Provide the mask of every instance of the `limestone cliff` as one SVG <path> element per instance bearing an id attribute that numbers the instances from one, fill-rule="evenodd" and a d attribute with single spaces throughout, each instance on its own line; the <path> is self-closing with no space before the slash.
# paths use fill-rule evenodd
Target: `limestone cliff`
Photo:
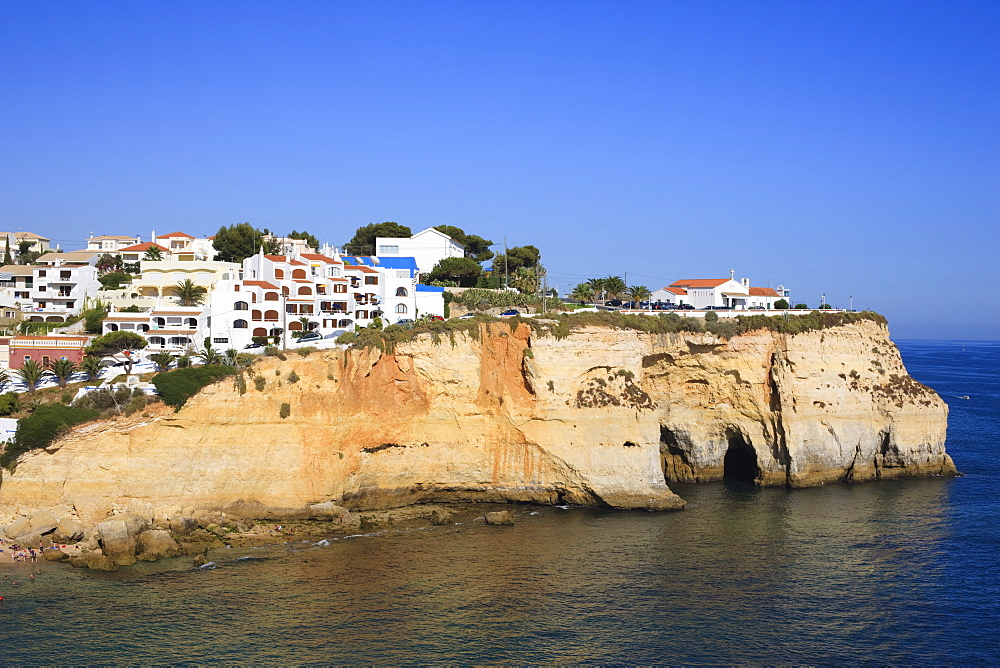
<path id="1" fill-rule="evenodd" d="M 242 396 L 231 380 L 207 388 L 176 414 L 162 409 L 143 419 L 125 419 L 82 426 L 47 450 L 27 454 L 0 486 L 0 508 L 71 506 L 87 522 L 102 518 L 112 506 L 132 501 L 277 516 L 328 500 L 358 510 L 437 500 L 564 502 L 626 508 L 681 508 L 683 503 L 665 483 L 743 477 L 765 485 L 803 485 L 955 472 L 944 446 L 947 408 L 934 392 L 909 378 L 884 326 L 866 322 L 792 336 L 763 331 L 722 340 L 705 333 L 654 334 L 595 328 L 574 331 L 565 338 L 534 336 L 526 325 L 482 324 L 478 335 L 456 334 L 454 342 L 423 337 L 386 354 L 374 349 L 261 359 L 249 389 Z M 279 417 L 283 402 L 289 405 L 288 418 Z"/>

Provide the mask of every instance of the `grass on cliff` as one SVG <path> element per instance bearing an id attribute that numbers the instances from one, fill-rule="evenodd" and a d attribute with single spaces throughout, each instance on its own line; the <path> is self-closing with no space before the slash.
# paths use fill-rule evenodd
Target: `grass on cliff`
<path id="1" fill-rule="evenodd" d="M 30 416 L 19 420 L 13 441 L 8 443 L 0 459 L 0 466 L 12 470 L 18 457 L 28 451 L 46 447 L 60 434 L 74 425 L 99 417 L 99 411 L 52 403 L 37 406 Z"/>
<path id="2" fill-rule="evenodd" d="M 152 381 L 164 402 L 178 410 L 185 404 L 188 399 L 196 394 L 204 387 L 223 378 L 234 375 L 237 371 L 233 366 L 211 364 L 202 366 L 182 368 L 160 373 L 153 377 Z"/>
<path id="3" fill-rule="evenodd" d="M 598 327 L 656 333 L 706 332 L 723 339 L 754 331 L 766 330 L 786 334 L 795 334 L 826 329 L 862 321 L 872 321 L 884 326 L 887 320 L 881 315 L 872 311 L 854 312 L 825 312 L 817 310 L 807 314 L 783 316 L 741 315 L 734 318 L 720 318 L 713 322 L 698 318 L 683 317 L 674 313 L 650 315 L 605 311 L 563 314 L 545 314 L 532 318 L 514 318 L 504 319 L 483 315 L 470 319 L 422 322 L 408 329 L 394 324 L 383 329 L 364 329 L 342 335 L 338 341 L 354 348 L 374 348 L 391 353 L 398 344 L 411 341 L 423 334 L 429 334 L 434 344 L 441 344 L 446 337 L 454 347 L 456 333 L 463 332 L 475 340 L 479 338 L 480 323 L 507 323 L 512 331 L 521 323 L 527 324 L 536 336 L 553 336 L 559 339 L 565 338 L 574 330 L 586 327 Z"/>

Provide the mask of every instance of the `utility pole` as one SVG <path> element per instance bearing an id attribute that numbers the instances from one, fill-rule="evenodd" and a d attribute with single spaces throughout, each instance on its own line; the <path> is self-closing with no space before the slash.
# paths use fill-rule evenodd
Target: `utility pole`
<path id="1" fill-rule="evenodd" d="M 506 236 L 504 236 L 504 257 L 505 261 L 504 270 L 504 274 L 505 278 L 504 285 L 505 291 L 508 287 L 508 252 Z"/>
<path id="2" fill-rule="evenodd" d="M 853 295 L 851 295 L 849 296 L 850 304 L 849 309 L 852 313 L 853 311 Z"/>
<path id="3" fill-rule="evenodd" d="M 540 270 L 542 275 L 542 313 L 546 312 L 547 283 L 547 273 L 544 268 Z"/>

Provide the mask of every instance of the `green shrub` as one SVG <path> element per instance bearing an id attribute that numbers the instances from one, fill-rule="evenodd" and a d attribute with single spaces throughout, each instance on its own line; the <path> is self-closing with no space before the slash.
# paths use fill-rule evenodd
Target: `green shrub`
<path id="1" fill-rule="evenodd" d="M 196 394 L 204 387 L 223 378 L 233 375 L 236 371 L 234 367 L 226 365 L 207 365 L 198 367 L 179 368 L 172 371 L 165 372 L 155 375 L 152 381 L 156 387 L 163 401 L 177 410 L 181 408 L 188 399 Z"/>
<path id="2" fill-rule="evenodd" d="M 283 419 L 287 419 L 290 415 L 290 403 L 282 403 L 279 412 L 279 416 Z"/>
<path id="3" fill-rule="evenodd" d="M 263 392 L 265 388 L 266 384 L 265 379 L 261 376 L 256 376 L 254 379 L 254 384 L 257 391 Z"/>
<path id="4" fill-rule="evenodd" d="M 190 355 L 185 354 L 178 357 L 175 362 L 176 364 L 176 368 L 178 369 L 191 368 L 191 359 Z"/>
<path id="5" fill-rule="evenodd" d="M 353 344 L 357 338 L 357 336 L 354 332 L 346 331 L 337 337 L 336 341 L 338 344 L 349 345 Z"/>
<path id="6" fill-rule="evenodd" d="M 790 308 L 789 303 L 786 299 L 782 298 L 773 303 L 773 307 L 776 309 L 786 309 Z"/>
<path id="7" fill-rule="evenodd" d="M 296 352 L 302 357 L 306 357 L 317 350 L 317 348 L 313 346 L 307 346 L 296 349 Z"/>
<path id="8" fill-rule="evenodd" d="M 808 308 L 807 304 L 803 303 L 799 303 L 795 304 L 794 309 L 806 309 Z"/>
<path id="9" fill-rule="evenodd" d="M 273 346 L 266 346 L 264 350 L 264 354 L 268 356 L 277 356 L 279 352 L 277 347 Z"/>
<path id="10" fill-rule="evenodd" d="M 130 416 L 136 412 L 145 408 L 147 401 L 145 396 L 141 394 L 137 395 L 134 395 L 129 401 L 124 410 L 126 416 Z"/>
<path id="11" fill-rule="evenodd" d="M 61 433 L 72 426 L 97 417 L 98 412 L 76 407 L 71 407 L 59 404 L 45 404 L 37 407 L 30 416 L 20 420 L 12 443 L 8 444 L 6 450 L 0 458 L 0 466 L 10 469 L 14 467 L 17 457 L 28 451 L 46 447 Z"/>
<path id="12" fill-rule="evenodd" d="M 289 372 L 287 377 L 287 381 L 291 383 L 297 383 L 300 379 L 296 372 L 293 370 Z"/>
<path id="13" fill-rule="evenodd" d="M 122 408 L 128 401 L 132 394 L 131 390 L 124 388 L 120 388 L 116 390 L 106 389 L 92 391 L 88 393 L 75 402 L 74 406 L 82 409 L 95 411 L 100 413 L 109 412 L 116 412 Z"/>
<path id="14" fill-rule="evenodd" d="M 20 396 L 17 393 L 11 392 L 0 395 L 0 416 L 8 416 L 21 410 Z"/>
<path id="15" fill-rule="evenodd" d="M 719 316 L 715 311 L 710 311 L 705 314 L 704 319 L 706 323 L 713 323 L 719 321 Z"/>

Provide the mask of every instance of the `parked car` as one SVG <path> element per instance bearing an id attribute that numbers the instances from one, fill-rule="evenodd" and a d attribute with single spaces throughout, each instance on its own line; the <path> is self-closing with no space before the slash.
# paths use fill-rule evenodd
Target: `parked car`
<path id="1" fill-rule="evenodd" d="M 263 343 L 253 343 L 253 342 L 245 346 L 244 350 L 253 350 L 262 349 L 267 345 Z"/>
<path id="2" fill-rule="evenodd" d="M 442 321 L 446 320 L 441 316 L 437 315 L 430 315 L 426 316 L 427 320 L 432 321 Z"/>
<path id="3" fill-rule="evenodd" d="M 694 306 L 690 304 L 679 304 L 676 308 L 679 310 L 695 310 Z"/>
<path id="4" fill-rule="evenodd" d="M 303 343 L 316 342 L 322 340 L 323 336 L 318 332 L 307 332 L 297 339 L 297 343 Z"/>
<path id="5" fill-rule="evenodd" d="M 457 317 L 456 319 L 471 319 L 475 318 L 476 314 L 473 312 L 469 312 Z"/>
<path id="6" fill-rule="evenodd" d="M 499 317 L 510 317 L 517 316 L 521 315 L 517 309 L 508 309 L 501 313 Z"/>
<path id="7" fill-rule="evenodd" d="M 400 325 L 412 325 L 413 322 L 414 324 L 414 320 L 410 318 L 403 318 L 398 320 L 395 324 Z"/>
<path id="8" fill-rule="evenodd" d="M 617 307 L 622 307 L 622 300 L 616 299 L 611 299 L 613 300 L 608 300 L 605 304 L 606 306 Z"/>

